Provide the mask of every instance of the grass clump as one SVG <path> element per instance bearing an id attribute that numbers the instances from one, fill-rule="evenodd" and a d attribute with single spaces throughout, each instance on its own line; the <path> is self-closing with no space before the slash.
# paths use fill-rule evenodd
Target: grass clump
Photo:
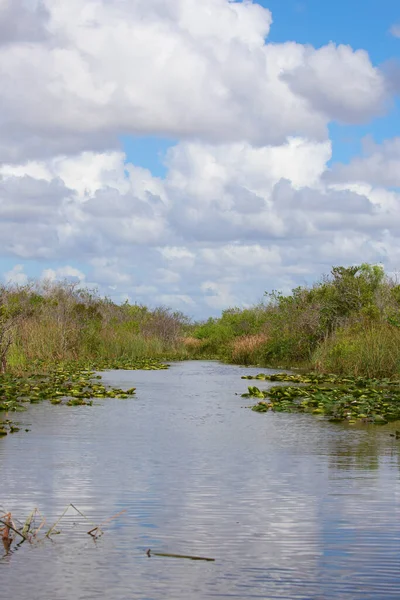
<path id="1" fill-rule="evenodd" d="M 238 337 L 232 341 L 230 349 L 230 360 L 232 363 L 239 364 L 248 365 L 257 360 L 262 360 L 263 354 L 267 339 L 264 334 L 255 334 Z"/>

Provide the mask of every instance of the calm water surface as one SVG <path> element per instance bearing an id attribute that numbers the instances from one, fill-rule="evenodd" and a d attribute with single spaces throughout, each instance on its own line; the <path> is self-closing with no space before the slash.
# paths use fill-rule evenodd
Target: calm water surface
<path id="1" fill-rule="evenodd" d="M 125 372 L 117 371 L 104 374 L 104 382 L 123 387 L 137 386 L 137 397 L 129 400 L 99 400 L 94 407 L 62 407 L 39 403 L 17 417 L 32 430 L 0 439 L 0 504 L 22 519 L 37 505 L 51 523 L 70 501 L 97 523 L 125 508 L 127 513 L 105 527 L 105 535 L 95 543 L 85 532 L 88 528 L 79 517 L 66 518 L 59 536 L 35 546 L 24 544 L 0 561 L 0 597 L 21 600 L 82 600 L 86 599 L 197 600 L 210 598 L 267 599 L 400 599 L 400 442 L 389 436 L 388 428 L 351 429 L 327 423 L 308 415 L 258 414 L 244 408 L 246 401 L 234 393 L 245 391 L 248 384 L 240 375 L 260 371 L 208 362 L 175 363 L 169 371 Z M 147 550 L 214 557 L 215 564 L 145 556 Z"/>

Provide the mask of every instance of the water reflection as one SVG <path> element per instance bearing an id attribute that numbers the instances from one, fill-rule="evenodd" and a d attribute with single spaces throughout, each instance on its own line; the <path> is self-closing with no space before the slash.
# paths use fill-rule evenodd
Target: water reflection
<path id="1" fill-rule="evenodd" d="M 400 442 L 391 436 L 398 426 L 398 423 L 385 426 L 366 426 L 357 428 L 343 425 L 337 426 L 339 429 L 339 435 L 328 436 L 326 446 L 326 451 L 329 458 L 329 463 L 334 470 L 378 470 L 389 461 L 394 465 L 399 466 L 400 448 Z"/>
<path id="2" fill-rule="evenodd" d="M 400 590 L 398 566 L 400 543 L 398 445 L 384 428 L 351 431 L 306 415 L 256 414 L 243 408 L 245 401 L 234 393 L 247 389 L 239 368 L 207 362 L 194 362 L 175 365 L 167 372 L 115 372 L 107 374 L 108 383 L 138 387 L 137 400 L 106 400 L 93 407 L 52 407 L 37 404 L 20 419 L 32 423 L 32 433 L 0 439 L 0 503 L 25 517 L 35 504 L 52 520 L 71 501 L 97 522 L 125 508 L 126 516 L 112 523 L 106 535 L 95 544 L 80 527 L 67 529 L 59 539 L 32 549 L 25 545 L 0 564 L 0 573 L 6 569 L 7 577 L 2 579 L 2 591 L 7 598 L 18 584 L 18 598 L 65 599 L 107 598 L 178 599 L 229 598 L 399 598 Z M 156 551 L 216 557 L 216 563 L 198 563 L 145 556 L 147 547 Z"/>

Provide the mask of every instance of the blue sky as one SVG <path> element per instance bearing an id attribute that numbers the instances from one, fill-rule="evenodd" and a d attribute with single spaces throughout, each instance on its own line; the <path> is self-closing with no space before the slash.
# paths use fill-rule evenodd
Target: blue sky
<path id="1" fill-rule="evenodd" d="M 274 21 L 269 40 L 273 42 L 284 42 L 290 40 L 303 44 L 310 44 L 316 47 L 323 46 L 331 41 L 337 44 L 349 44 L 355 49 L 359 48 L 367 49 L 373 62 L 377 65 L 399 54 L 398 43 L 389 31 L 393 24 L 400 20 L 400 8 L 397 0 L 335 0 L 335 2 L 324 2 L 320 0 L 260 0 L 259 4 L 270 9 L 273 15 Z"/>
<path id="2" fill-rule="evenodd" d="M 5 1 L 0 12 L 0 102 L 3 108 L 0 124 L 0 280 L 23 284 L 31 278 L 70 279 L 95 287 L 116 300 L 168 305 L 200 318 L 232 306 L 246 306 L 258 301 L 269 288 L 288 292 L 294 286 L 315 281 L 333 265 L 381 261 L 389 272 L 400 272 L 400 5 L 393 1 L 261 0 L 257 3 L 222 0 L 182 0 L 164 4 L 154 0 L 121 3 L 117 0 L 98 0 L 88 13 L 80 1 L 44 0 L 40 11 L 31 3 Z"/>

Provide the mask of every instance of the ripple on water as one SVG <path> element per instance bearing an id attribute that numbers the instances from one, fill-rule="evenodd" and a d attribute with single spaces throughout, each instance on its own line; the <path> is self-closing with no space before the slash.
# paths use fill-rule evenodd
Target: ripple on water
<path id="1" fill-rule="evenodd" d="M 240 375 L 259 371 L 198 361 L 174 364 L 169 371 L 129 372 L 117 371 L 104 374 L 106 383 L 137 388 L 136 399 L 98 401 L 94 407 L 33 406 L 18 419 L 31 427 L 31 432 L 0 439 L 0 502 L 22 519 L 37 505 L 52 523 L 71 501 L 96 523 L 126 508 L 124 515 L 109 524 L 105 535 L 95 543 L 87 534 L 82 520 L 73 515 L 64 522 L 62 535 L 32 548 L 25 544 L 0 562 L 1 586 L 3 596 L 42 600 L 133 599 L 275 598 L 300 599 L 398 599 L 400 595 L 399 443 L 395 443 L 383 427 L 351 430 L 305 415 L 277 414 L 258 415 L 244 408 L 246 401 L 234 393 L 245 391 L 247 384 Z M 145 556 L 146 548 L 166 552 L 216 557 L 215 564 Z"/>

